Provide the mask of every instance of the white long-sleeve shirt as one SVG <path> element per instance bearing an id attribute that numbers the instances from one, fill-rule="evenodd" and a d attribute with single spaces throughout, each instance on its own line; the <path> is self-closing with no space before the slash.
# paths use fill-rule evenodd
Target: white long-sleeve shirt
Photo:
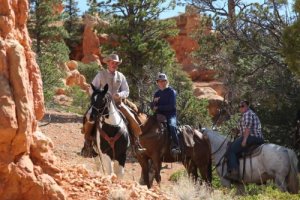
<path id="1" fill-rule="evenodd" d="M 93 85 L 98 89 L 103 88 L 107 83 L 109 88 L 108 89 L 109 91 L 112 95 L 117 94 L 123 99 L 128 97 L 129 95 L 129 87 L 127 81 L 125 77 L 122 73 L 117 71 L 113 74 L 108 71 L 107 69 L 103 69 L 96 75 L 92 82 Z M 92 91 L 91 87 L 89 91 L 91 95 L 93 93 L 93 89 Z"/>

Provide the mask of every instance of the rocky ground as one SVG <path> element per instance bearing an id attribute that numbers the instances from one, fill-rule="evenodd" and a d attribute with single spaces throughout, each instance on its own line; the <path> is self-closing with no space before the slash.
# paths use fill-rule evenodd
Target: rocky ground
<path id="1" fill-rule="evenodd" d="M 176 171 L 184 168 L 180 163 L 163 163 L 163 169 L 161 173 L 162 177 L 162 182 L 160 187 L 155 183 L 153 188 L 148 190 L 146 186 L 141 186 L 138 183 L 140 177 L 141 167 L 129 150 L 127 161 L 125 167 L 125 176 L 121 181 L 113 175 L 106 175 L 101 174 L 97 167 L 99 163 L 96 158 L 84 158 L 79 154 L 83 143 L 83 135 L 81 134 L 82 120 L 82 116 L 71 113 L 60 112 L 56 111 L 48 111 L 45 115 L 43 120 L 38 124 L 43 133 L 51 139 L 54 146 L 53 150 L 57 158 L 57 166 L 61 169 L 61 173 L 57 174 L 55 178 L 59 184 L 63 187 L 69 199 L 83 199 L 87 200 L 98 199 L 174 199 L 168 191 L 174 183 L 169 180 L 170 175 Z"/>

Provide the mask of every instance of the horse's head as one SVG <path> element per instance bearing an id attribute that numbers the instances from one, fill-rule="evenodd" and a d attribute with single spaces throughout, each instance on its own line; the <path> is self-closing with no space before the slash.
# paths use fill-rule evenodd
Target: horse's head
<path id="1" fill-rule="evenodd" d="M 101 116 L 106 115 L 110 112 L 108 110 L 109 102 L 112 100 L 108 92 L 107 94 L 108 88 L 108 84 L 105 85 L 103 89 L 97 89 L 92 83 L 91 85 L 93 92 L 91 98 L 91 103 L 92 111 L 91 116 L 94 120 Z"/>

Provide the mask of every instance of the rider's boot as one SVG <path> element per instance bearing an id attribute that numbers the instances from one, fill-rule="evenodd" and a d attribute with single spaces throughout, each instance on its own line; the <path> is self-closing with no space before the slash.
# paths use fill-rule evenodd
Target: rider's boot
<path id="1" fill-rule="evenodd" d="M 92 131 L 94 126 L 94 122 L 86 121 L 83 127 L 84 136 L 85 142 L 84 140 L 84 145 L 81 151 L 81 155 L 85 157 L 95 157 L 97 154 L 93 148 L 92 143 Z"/>
<path id="2" fill-rule="evenodd" d="M 171 149 L 172 156 L 173 155 L 177 155 L 181 153 L 181 151 L 179 145 L 176 146 L 175 144 Z"/>
<path id="3" fill-rule="evenodd" d="M 235 181 L 239 181 L 240 179 L 239 175 L 239 171 L 237 169 L 234 169 L 230 170 L 227 174 L 226 173 L 224 177 L 227 179 L 229 179 Z"/>
<path id="4" fill-rule="evenodd" d="M 144 149 L 140 143 L 139 137 L 135 137 L 135 145 L 137 153 L 140 153 L 141 154 L 145 152 L 146 150 L 146 149 L 145 147 Z"/>
<path id="5" fill-rule="evenodd" d="M 86 121 L 84 125 L 82 130 L 83 130 L 85 140 L 91 141 L 92 139 L 92 135 L 91 137 L 92 133 L 92 130 L 94 126 L 95 123 L 94 122 Z"/>

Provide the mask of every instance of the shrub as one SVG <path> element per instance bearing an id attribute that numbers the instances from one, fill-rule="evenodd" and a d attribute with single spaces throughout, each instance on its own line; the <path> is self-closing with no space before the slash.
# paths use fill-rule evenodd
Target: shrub
<path id="1" fill-rule="evenodd" d="M 75 86 L 68 88 L 65 94 L 73 99 L 72 105 L 67 108 L 68 111 L 80 114 L 84 114 L 86 111 L 88 107 L 90 102 L 89 95 L 87 95 L 85 91 L 81 90 L 82 89 L 78 86 Z"/>
<path id="2" fill-rule="evenodd" d="M 100 69 L 98 64 L 94 62 L 89 64 L 86 64 L 79 62 L 78 66 L 78 70 L 81 74 L 85 76 L 86 80 L 87 83 L 91 83 L 93 79 Z"/>

